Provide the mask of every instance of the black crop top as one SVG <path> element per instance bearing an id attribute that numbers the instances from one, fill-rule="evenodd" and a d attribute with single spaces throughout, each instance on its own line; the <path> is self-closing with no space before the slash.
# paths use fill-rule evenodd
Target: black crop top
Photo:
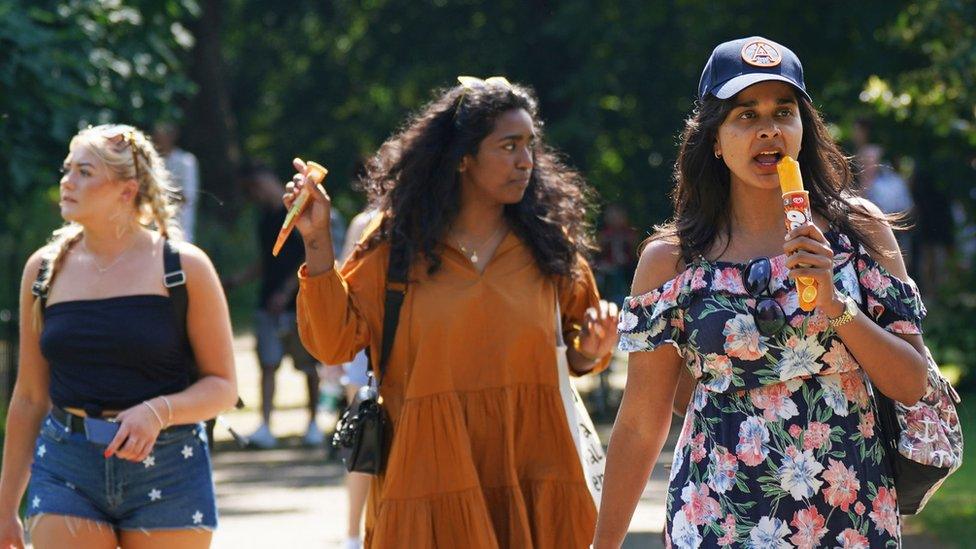
<path id="1" fill-rule="evenodd" d="M 132 295 L 100 299 L 67 301 L 48 305 L 44 311 L 44 324 L 40 339 L 41 353 L 48 362 L 50 370 L 50 397 L 55 406 L 81 408 L 93 415 L 103 410 L 121 410 L 157 396 L 182 391 L 192 383 L 195 370 L 192 353 L 175 323 L 173 303 L 168 295 Z"/>

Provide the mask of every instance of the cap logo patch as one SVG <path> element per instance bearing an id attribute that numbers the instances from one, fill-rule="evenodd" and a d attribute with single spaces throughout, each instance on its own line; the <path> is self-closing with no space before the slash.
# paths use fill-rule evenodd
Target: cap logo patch
<path id="1" fill-rule="evenodd" d="M 744 45 L 741 51 L 741 57 L 747 64 L 759 67 L 774 67 L 780 64 L 782 58 L 780 53 L 774 45 L 768 42 L 761 40 L 754 40 Z"/>

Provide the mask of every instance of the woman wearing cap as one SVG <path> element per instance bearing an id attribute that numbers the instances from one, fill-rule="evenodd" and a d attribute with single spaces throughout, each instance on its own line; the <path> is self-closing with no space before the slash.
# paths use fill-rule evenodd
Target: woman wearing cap
<path id="1" fill-rule="evenodd" d="M 299 272 L 298 320 L 303 343 L 325 364 L 343 363 L 368 346 L 374 360 L 381 360 L 387 271 L 409 267 L 406 291 L 380 392 L 394 427 L 385 468 L 372 484 L 367 513 L 367 547 L 580 548 L 591 542 L 597 513 L 570 432 L 557 383 L 557 310 L 566 341 L 575 341 L 568 354 L 569 366 L 579 374 L 603 369 L 616 342 L 616 308 L 601 301 L 584 254 L 591 245 L 584 220 L 586 183 L 543 145 L 535 98 L 528 89 L 496 76 L 487 80 L 464 78 L 462 84 L 441 93 L 380 149 L 369 165 L 365 185 L 379 214 L 341 270 L 335 267 L 329 231 L 329 198 L 315 188 L 313 202 L 297 223 L 306 247 L 306 264 Z M 284 199 L 289 206 L 304 184 L 305 166 L 297 162 L 299 172 Z"/>
<path id="2" fill-rule="evenodd" d="M 788 48 L 764 38 L 754 37 L 719 44 L 703 71 L 696 108 L 686 123 L 676 167 L 673 220 L 656 231 L 643 249 L 630 296 L 620 314 L 621 350 L 631 352 L 627 387 L 610 443 L 604 494 L 594 547 L 620 547 L 637 501 L 668 434 L 672 402 L 682 368 L 697 380 L 674 455 L 667 500 L 667 537 L 675 547 L 746 545 L 766 547 L 837 545 L 848 547 L 883 546 L 900 543 L 900 526 L 891 470 L 885 461 L 868 384 L 903 403 L 915 403 L 925 391 L 926 370 L 920 324 L 925 311 L 913 282 L 908 278 L 890 226 L 874 204 L 851 197 L 851 172 L 846 158 L 831 139 L 804 86 L 801 63 Z M 798 159 L 810 198 L 815 221 L 786 232 L 776 161 L 786 154 Z M 814 311 L 800 311 L 794 279 L 812 276 L 820 287 Z M 857 312 L 866 298 L 868 315 Z"/>

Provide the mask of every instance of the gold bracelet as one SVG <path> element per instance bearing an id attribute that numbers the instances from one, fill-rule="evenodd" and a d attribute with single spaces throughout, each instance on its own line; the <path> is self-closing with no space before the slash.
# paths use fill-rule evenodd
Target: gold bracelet
<path id="1" fill-rule="evenodd" d="M 599 361 L 602 357 L 597 356 L 595 357 L 588 354 L 581 350 L 581 340 L 580 335 L 581 334 L 577 333 L 573 340 L 573 348 L 576 352 L 578 354 L 590 362 L 595 362 Z"/>

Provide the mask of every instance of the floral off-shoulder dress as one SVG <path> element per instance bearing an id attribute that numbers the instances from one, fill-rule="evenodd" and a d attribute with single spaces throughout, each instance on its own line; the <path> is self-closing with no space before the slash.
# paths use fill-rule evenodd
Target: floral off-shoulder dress
<path id="1" fill-rule="evenodd" d="M 676 347 L 698 382 L 674 454 L 667 500 L 667 535 L 671 545 L 682 548 L 740 546 L 760 548 L 817 547 L 869 548 L 900 545 L 900 522 L 893 479 L 875 421 L 876 411 L 867 377 L 831 327 L 824 313 L 800 311 L 795 286 L 788 278 L 784 254 L 773 258 L 770 291 L 785 311 L 788 322 L 781 332 L 769 338 L 759 335 L 752 312 L 755 302 L 742 287 L 743 264 L 699 259 L 674 278 L 647 294 L 626 298 L 620 320 L 621 350 L 630 352 L 649 351 L 667 343 Z M 834 251 L 834 283 L 842 292 L 853 297 L 879 326 L 895 334 L 920 334 L 925 311 L 914 282 L 898 279 L 873 260 L 863 247 L 856 253 L 849 237 L 832 230 L 825 233 Z"/>

